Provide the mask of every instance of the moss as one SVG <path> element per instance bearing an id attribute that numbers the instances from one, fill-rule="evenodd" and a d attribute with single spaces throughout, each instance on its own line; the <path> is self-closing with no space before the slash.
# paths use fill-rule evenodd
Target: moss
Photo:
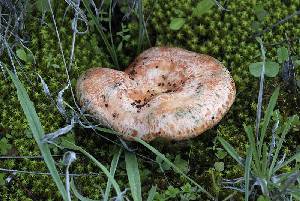
<path id="1" fill-rule="evenodd" d="M 260 24 L 261 30 L 265 29 L 288 15 L 293 13 L 300 8 L 300 3 L 297 1 L 290 1 L 287 5 L 278 0 L 274 1 L 232 1 L 228 2 L 227 7 L 228 11 L 221 12 L 216 6 L 209 12 L 200 17 L 194 17 L 190 15 L 197 1 L 186 1 L 178 0 L 166 2 L 162 0 L 154 1 L 149 0 L 145 5 L 146 16 L 150 16 L 148 26 L 152 32 L 150 33 L 156 36 L 155 45 L 179 46 L 190 50 L 211 55 L 219 59 L 231 72 L 236 84 L 237 90 L 237 98 L 232 108 L 225 118 L 216 128 L 221 136 L 235 146 L 242 155 L 244 153 L 246 140 L 242 125 L 244 123 L 254 125 L 256 113 L 256 106 L 258 90 L 258 80 L 250 75 L 248 68 L 249 64 L 260 60 L 260 50 L 255 38 L 256 31 L 252 26 L 253 23 L 259 21 L 255 15 L 254 9 L 257 4 L 261 4 L 269 14 Z M 262 35 L 267 51 L 267 58 L 276 62 L 276 50 L 280 45 L 284 45 L 285 34 L 294 39 L 291 44 L 294 50 L 293 55 L 299 55 L 297 40 L 300 36 L 299 31 L 299 18 L 295 17 L 287 22 L 274 28 L 273 30 L 266 32 Z M 294 114 L 294 106 L 299 110 L 299 105 L 300 97 L 295 94 L 291 94 L 283 88 L 277 105 L 286 116 Z M 267 78 L 266 82 L 265 91 L 264 104 L 266 104 L 272 92 L 276 85 L 284 85 L 279 76 L 276 78 Z M 241 169 L 236 166 L 232 167 L 235 162 L 228 157 L 225 161 L 228 169 L 224 174 L 224 178 L 232 178 L 241 175 Z M 200 160 L 205 154 L 205 150 L 210 146 L 202 137 L 198 139 L 205 143 L 202 145 L 194 141 L 195 147 L 193 158 Z M 169 25 L 171 18 L 184 17 L 186 21 L 185 25 L 178 31 L 170 30 Z M 208 164 L 212 164 L 218 158 L 212 158 Z"/>
<path id="2" fill-rule="evenodd" d="M 52 132 L 64 126 L 66 121 L 43 91 L 43 88 L 37 74 L 38 74 L 45 80 L 54 99 L 56 99 L 58 92 L 64 88 L 67 84 L 67 78 L 54 29 L 50 16 L 46 15 L 45 21 L 47 23 L 43 25 L 36 20 L 29 19 L 26 25 L 29 34 L 31 43 L 27 46 L 33 53 L 36 63 L 23 63 L 23 68 L 17 69 L 19 78 L 21 79 L 32 101 L 34 102 L 36 110 L 46 133 Z M 17 98 L 16 91 L 9 79 L 5 79 L 0 75 L 2 77 L 0 83 L 0 126 L 6 133 L 10 133 L 13 137 L 10 141 L 13 145 L 13 154 L 24 156 L 37 156 L 41 154 L 33 138 L 28 138 L 31 134 L 26 134 L 30 131 L 26 120 Z M 17 174 L 14 178 L 9 186 L 1 186 L 0 194 L 7 198 L 7 200 L 34 200 L 37 198 L 44 200 L 50 199 L 59 200 L 60 196 L 50 176 L 37 176 L 22 174 Z M 75 81 L 83 71 L 89 68 L 101 66 L 111 67 L 108 56 L 105 52 L 104 47 L 100 46 L 98 37 L 96 33 L 91 33 L 83 35 L 77 35 L 74 52 L 74 64 L 70 72 L 71 81 Z M 62 7 L 56 11 L 57 21 L 63 43 L 64 55 L 68 63 L 71 46 L 72 36 L 72 32 L 70 27 L 71 15 L 69 14 L 63 19 L 65 4 L 62 3 Z M 34 171 L 43 172 L 48 172 L 44 162 L 28 159 L 20 159 L 18 160 L 0 161 L 1 167 L 11 169 Z M 94 190 L 104 181 L 102 176 L 93 178 L 95 185 L 89 190 Z M 67 92 L 63 98 L 73 105 L 71 95 Z M 80 180 L 83 185 L 89 183 L 90 178 L 85 178 Z M 88 166 L 78 173 L 84 173 L 89 171 Z M 79 162 L 73 166 L 82 166 Z M 61 172 L 65 171 L 61 165 Z M 95 198 L 100 194 L 95 193 Z M 95 167 L 92 171 L 97 172 Z"/>

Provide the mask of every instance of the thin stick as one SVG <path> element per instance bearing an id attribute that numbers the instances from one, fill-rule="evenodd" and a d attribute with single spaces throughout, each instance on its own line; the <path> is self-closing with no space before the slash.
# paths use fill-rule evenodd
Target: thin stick
<path id="1" fill-rule="evenodd" d="M 14 169 L 10 169 L 0 168 L 0 171 L 4 172 L 17 173 L 27 174 L 40 175 L 52 175 L 48 172 L 31 171 L 18 170 Z M 98 173 L 92 172 L 90 173 L 81 173 L 83 174 L 71 173 L 68 175 L 76 177 L 85 176 L 98 176 L 102 174 Z M 59 173 L 59 175 L 64 176 L 65 176 L 65 173 Z"/>
<path id="2" fill-rule="evenodd" d="M 51 17 L 54 24 L 55 30 L 59 44 L 60 52 L 61 52 L 64 65 L 66 74 L 67 76 L 67 81 L 69 86 L 71 86 L 70 89 L 74 103 L 75 103 L 76 107 L 78 107 L 77 109 L 79 109 L 78 105 L 77 105 L 74 94 L 71 83 L 69 74 L 66 62 L 64 55 L 64 53 L 60 37 L 60 34 L 59 34 L 56 22 L 54 15 L 54 14 L 51 4 L 51 0 L 48 0 L 48 3 L 51 14 Z"/>
<path id="3" fill-rule="evenodd" d="M 42 159 L 45 157 L 41 156 L 0 156 L 0 159 Z M 52 155 L 52 157 L 60 157 L 63 155 Z"/>
<path id="4" fill-rule="evenodd" d="M 269 31 L 273 29 L 279 25 L 283 24 L 284 23 L 292 18 L 297 15 L 300 15 L 300 10 L 297 11 L 293 13 L 294 14 L 289 15 L 282 19 L 278 21 L 274 24 L 268 27 L 261 32 L 256 34 L 255 36 L 260 36 L 264 33 Z"/>
<path id="5" fill-rule="evenodd" d="M 260 85 L 258 99 L 257 112 L 256 121 L 256 125 L 255 130 L 257 142 L 259 141 L 259 126 L 261 119 L 262 100 L 263 94 L 264 81 L 265 67 L 265 63 L 266 59 L 265 54 L 265 50 L 261 38 L 259 38 L 258 41 L 260 43 L 262 56 L 263 61 L 262 70 L 260 76 Z"/>

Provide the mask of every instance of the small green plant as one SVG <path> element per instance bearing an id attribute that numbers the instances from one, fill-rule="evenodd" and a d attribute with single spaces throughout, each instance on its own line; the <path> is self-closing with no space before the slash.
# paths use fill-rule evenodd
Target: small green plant
<path id="1" fill-rule="evenodd" d="M 200 16 L 210 11 L 211 8 L 215 5 L 215 1 L 213 0 L 203 0 L 199 2 L 198 2 L 195 8 L 193 9 L 192 14 L 194 16 Z"/>
<path id="2" fill-rule="evenodd" d="M 117 49 L 119 51 L 121 51 L 123 47 L 123 45 L 124 43 L 129 41 L 130 37 L 131 37 L 129 33 L 130 30 L 122 23 L 121 26 L 122 27 L 121 31 L 117 32 L 117 35 L 121 37 L 121 41 L 118 46 Z"/>
<path id="3" fill-rule="evenodd" d="M 161 193 L 157 193 L 154 200 L 159 201 L 173 200 L 177 200 L 177 199 L 186 201 L 199 200 L 200 198 L 200 191 L 196 187 L 192 187 L 189 183 L 187 183 L 185 184 L 179 188 L 173 186 L 169 186 L 168 189 Z"/>
<path id="4" fill-rule="evenodd" d="M 181 158 L 180 154 L 177 154 L 174 159 L 174 162 L 173 163 L 180 169 L 185 173 L 187 173 L 189 170 L 188 166 L 188 162 L 185 160 Z M 171 170 L 171 166 L 161 158 L 158 156 L 156 157 L 156 161 L 158 164 L 161 172 L 162 172 L 166 171 Z M 172 159 L 173 159 L 170 154 L 165 155 L 171 160 Z"/>
<path id="5" fill-rule="evenodd" d="M 33 58 L 32 54 L 31 54 L 27 52 L 22 48 L 16 50 L 16 55 L 17 53 L 18 58 L 27 63 L 32 63 L 33 59 Z"/>
<path id="6" fill-rule="evenodd" d="M 9 143 L 8 138 L 12 136 L 8 135 L 7 137 L 2 137 L 0 140 L 0 155 L 6 155 L 8 151 L 12 148 L 12 145 Z"/>
<path id="7" fill-rule="evenodd" d="M 277 48 L 277 58 L 279 63 L 281 63 L 281 64 L 289 59 L 289 52 L 287 48 L 282 46 L 282 47 Z"/>
<path id="8" fill-rule="evenodd" d="M 202 1 L 198 2 L 195 8 L 193 8 L 192 15 L 195 16 L 199 17 L 206 13 L 210 11 L 211 8 L 215 5 L 215 1 L 213 0 L 200 0 Z M 178 17 L 180 18 L 173 18 L 170 23 L 169 26 L 170 29 L 176 31 L 182 28 L 186 21 L 186 19 L 182 17 Z"/>
<path id="9" fill-rule="evenodd" d="M 4 185 L 5 183 L 5 175 L 2 173 L 0 173 L 0 186 Z"/>
<path id="10" fill-rule="evenodd" d="M 180 29 L 185 23 L 185 18 L 173 18 L 171 21 L 169 26 L 171 30 L 175 30 L 176 31 Z"/>
<path id="11" fill-rule="evenodd" d="M 244 129 L 248 139 L 248 143 L 246 153 L 246 158 L 241 157 L 238 153 L 227 141 L 220 137 L 218 139 L 224 148 L 244 169 L 244 177 L 227 181 L 228 186 L 225 187 L 245 192 L 245 200 L 249 200 L 249 196 L 256 197 L 260 200 L 287 200 L 291 198 L 298 199 L 300 198 L 300 185 L 299 181 L 300 175 L 299 166 L 295 166 L 295 168 L 291 168 L 293 163 L 300 157 L 300 152 L 298 152 L 286 160 L 286 153 L 283 152 L 283 145 L 286 135 L 293 126 L 299 123 L 299 117 L 296 115 L 290 117 L 283 123 L 278 110 L 274 111 L 279 93 L 279 87 L 275 90 L 271 97 L 263 120 L 261 120 L 262 95 L 265 70 L 265 50 L 261 39 L 258 40 L 261 46 L 262 58 L 263 58 L 262 67 L 260 74 L 260 87 L 258 99 L 257 113 L 255 131 L 252 126 L 244 125 Z M 272 134 L 270 143 L 266 141 L 266 135 L 269 130 L 268 128 L 272 117 L 275 123 L 272 129 L 271 134 Z M 286 172 L 282 169 L 290 165 L 290 171 Z"/>
<path id="12" fill-rule="evenodd" d="M 278 63 L 269 61 L 267 62 L 265 62 L 265 75 L 269 77 L 274 77 L 278 74 L 279 70 L 280 67 Z M 257 62 L 249 65 L 249 70 L 252 75 L 256 77 L 260 77 L 260 76 L 262 69 L 263 62 Z"/>
<path id="13" fill-rule="evenodd" d="M 282 67 L 282 73 L 283 79 L 296 79 L 293 77 L 295 73 L 294 67 L 295 69 L 294 62 L 297 66 L 297 60 L 291 57 L 289 51 L 286 47 L 282 46 L 276 49 L 278 63 L 276 62 L 271 61 L 267 61 L 264 63 L 265 67 L 265 75 L 268 77 L 276 77 L 280 70 L 280 64 Z M 262 70 L 263 62 L 256 62 L 250 64 L 249 67 L 250 74 L 251 74 L 256 77 L 260 77 L 261 72 Z M 287 69 L 286 69 L 288 65 L 292 66 Z M 287 77 L 289 78 L 284 78 Z"/>

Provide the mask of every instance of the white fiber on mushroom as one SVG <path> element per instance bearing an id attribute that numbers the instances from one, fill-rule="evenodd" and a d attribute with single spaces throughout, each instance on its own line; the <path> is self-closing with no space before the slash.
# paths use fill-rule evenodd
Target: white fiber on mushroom
<path id="1" fill-rule="evenodd" d="M 100 123 L 104 124 L 123 134 L 124 138 L 129 139 L 133 136 L 141 137 L 143 140 L 150 141 L 158 137 L 173 140 L 181 140 L 191 138 L 197 136 L 212 127 L 219 122 L 231 106 L 235 98 L 235 85 L 227 69 L 217 60 L 207 55 L 199 54 L 178 48 L 154 47 L 143 52 L 124 72 L 106 68 L 93 68 L 84 73 L 78 80 L 76 90 L 78 99 L 81 106 L 88 102 L 87 110 L 96 117 Z"/>

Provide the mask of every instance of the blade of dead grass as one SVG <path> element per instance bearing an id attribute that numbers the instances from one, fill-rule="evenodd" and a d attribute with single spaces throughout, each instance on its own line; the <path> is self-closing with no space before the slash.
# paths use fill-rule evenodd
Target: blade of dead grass
<path id="1" fill-rule="evenodd" d="M 111 183 L 115 190 L 118 196 L 122 194 L 122 193 L 119 186 L 113 176 L 107 169 L 106 167 L 90 154 L 82 148 L 78 146 L 73 143 L 66 140 L 64 144 L 65 147 L 74 150 L 79 151 L 84 155 L 93 161 L 101 170 L 107 177 Z"/>
<path id="2" fill-rule="evenodd" d="M 68 199 L 67 193 L 64 186 L 62 181 L 59 176 L 58 172 L 55 165 L 55 162 L 52 156 L 49 148 L 47 144 L 41 143 L 41 139 L 43 138 L 45 134 L 38 116 L 36 112 L 35 108 L 26 91 L 23 85 L 16 75 L 12 73 L 9 69 L 6 69 L 8 72 L 14 84 L 17 89 L 17 93 L 19 101 L 24 112 L 27 120 L 28 122 L 34 138 L 41 152 L 45 162 L 51 174 L 52 178 L 60 192 L 63 198 L 63 200 L 67 201 Z"/>

